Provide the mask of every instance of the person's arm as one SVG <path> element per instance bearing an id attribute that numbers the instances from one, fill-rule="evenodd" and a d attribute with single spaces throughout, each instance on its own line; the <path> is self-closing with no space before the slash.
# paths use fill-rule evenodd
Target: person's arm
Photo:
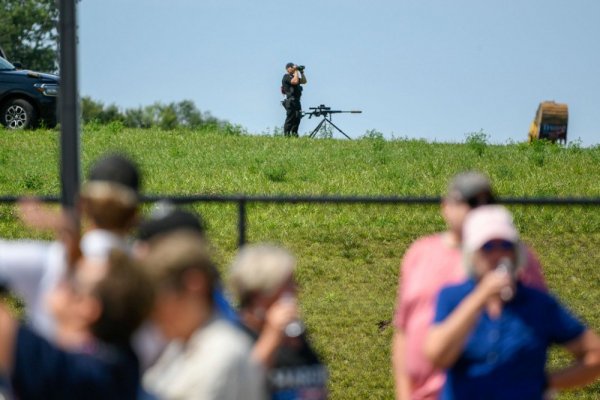
<path id="1" fill-rule="evenodd" d="M 293 85 L 298 85 L 300 83 L 300 79 L 299 72 L 297 71 L 295 71 L 292 78 L 291 77 L 290 84 Z"/>
<path id="2" fill-rule="evenodd" d="M 300 79 L 300 84 L 306 84 L 307 82 L 306 76 L 304 71 L 302 71 L 300 75 L 301 76 Z"/>
<path id="3" fill-rule="evenodd" d="M 454 364 L 462 352 L 467 338 L 480 316 L 482 311 L 489 299 L 499 296 L 501 290 L 510 284 L 511 280 L 509 274 L 498 273 L 494 271 L 486 274 L 471 293 L 464 298 L 460 303 L 442 322 L 432 325 L 425 340 L 424 353 L 437 368 L 448 368 Z M 439 302 L 444 302 L 443 296 L 439 298 Z"/>
<path id="4" fill-rule="evenodd" d="M 302 75 L 298 69 L 294 70 L 293 76 L 291 79 L 290 83 L 295 86 L 302 83 L 306 83 L 304 82 L 302 82 L 303 77 L 303 73 Z"/>
<path id="5" fill-rule="evenodd" d="M 582 386 L 591 383 L 600 376 L 600 338 L 596 333 L 591 330 L 587 329 L 577 338 L 565 344 L 565 348 L 575 357 L 575 362 L 566 368 L 550 373 L 548 377 L 548 388 L 558 390 L 573 388 Z"/>
<path id="6" fill-rule="evenodd" d="M 43 204 L 39 199 L 33 198 L 24 198 L 19 200 L 17 209 L 20 220 L 29 228 L 39 231 L 48 231 L 54 233 L 59 232 L 64 223 L 64 214 L 58 209 Z"/>
<path id="7" fill-rule="evenodd" d="M 298 316 L 297 303 L 278 299 L 267 311 L 265 324 L 256 342 L 253 347 L 251 356 L 254 361 L 262 365 L 266 368 L 270 367 L 273 361 L 273 356 L 283 340 L 285 327 Z"/>
<path id="8" fill-rule="evenodd" d="M 39 285 L 44 275 L 49 258 L 53 251 L 51 242 L 36 241 L 30 240 L 14 240 L 10 241 L 0 240 L 0 278 L 6 282 L 10 290 L 12 290 L 24 300 L 27 306 L 32 306 L 36 299 L 39 293 Z"/>
<path id="9" fill-rule="evenodd" d="M 12 369 L 14 349 L 16 340 L 16 335 L 18 324 L 17 322 L 3 305 L 0 305 L 0 372 L 5 375 Z"/>
<path id="10" fill-rule="evenodd" d="M 410 288 L 417 283 L 411 273 L 416 267 L 420 265 L 421 246 L 417 243 L 413 243 L 403 256 L 400 272 L 396 302 L 392 323 L 394 328 L 394 334 L 392 340 L 392 364 L 396 395 L 397 400 L 407 400 L 410 398 L 411 382 L 407 372 L 406 355 L 406 329 L 409 321 L 413 316 L 413 302 L 409 296 Z"/>
<path id="11" fill-rule="evenodd" d="M 406 344 L 404 331 L 396 329 L 392 340 L 392 364 L 394 376 L 396 395 L 396 400 L 408 400 L 410 397 L 410 380 L 406 371 L 405 358 L 406 350 L 405 346 Z"/>

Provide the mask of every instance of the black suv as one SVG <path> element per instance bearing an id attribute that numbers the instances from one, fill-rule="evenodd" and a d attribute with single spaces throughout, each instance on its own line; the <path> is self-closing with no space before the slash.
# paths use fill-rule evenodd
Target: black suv
<path id="1" fill-rule="evenodd" d="M 45 126 L 51 128 L 57 124 L 57 98 L 59 86 L 59 79 L 58 75 L 47 74 L 18 69 L 5 59 L 0 57 L 0 123 L 10 129 L 36 128 L 41 122 Z"/>

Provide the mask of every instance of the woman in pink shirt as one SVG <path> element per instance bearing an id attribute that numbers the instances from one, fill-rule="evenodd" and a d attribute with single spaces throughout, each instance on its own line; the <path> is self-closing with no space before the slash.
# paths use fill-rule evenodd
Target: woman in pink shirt
<path id="1" fill-rule="evenodd" d="M 480 173 L 468 172 L 457 175 L 451 182 L 441 205 L 441 210 L 448 227 L 447 231 L 419 239 L 410 246 L 403 259 L 394 319 L 395 330 L 392 345 L 392 359 L 397 400 L 430 400 L 438 398 L 445 379 L 444 373 L 433 366 L 423 353 L 424 340 L 433 318 L 437 296 L 441 288 L 449 284 L 457 283 L 465 279 L 466 275 L 461 263 L 462 255 L 460 250 L 462 226 L 466 216 L 473 208 L 495 202 L 489 179 Z M 541 271 L 540 264 L 532 253 L 528 250 L 526 266 L 519 279 L 525 284 L 547 290 Z"/>

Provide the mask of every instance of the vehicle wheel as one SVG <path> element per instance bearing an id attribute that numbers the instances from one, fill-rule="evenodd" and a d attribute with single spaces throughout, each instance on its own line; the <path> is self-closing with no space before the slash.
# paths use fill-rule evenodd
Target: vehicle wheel
<path id="1" fill-rule="evenodd" d="M 14 99 L 8 101 L 2 109 L 0 117 L 2 124 L 9 129 L 24 129 L 34 127 L 36 117 L 34 107 L 27 101 L 23 99 Z"/>

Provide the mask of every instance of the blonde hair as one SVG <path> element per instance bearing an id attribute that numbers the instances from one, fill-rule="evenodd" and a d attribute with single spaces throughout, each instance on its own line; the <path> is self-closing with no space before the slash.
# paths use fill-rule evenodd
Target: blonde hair
<path id="1" fill-rule="evenodd" d="M 130 227 L 137 211 L 138 199 L 137 194 L 130 188 L 124 185 L 118 183 L 106 181 L 91 181 L 84 184 L 81 190 L 80 197 L 83 213 L 91 219 L 95 225 L 102 229 L 113 230 L 125 229 Z"/>
<path id="2" fill-rule="evenodd" d="M 244 306 L 252 295 L 257 294 L 264 294 L 269 295 L 274 293 L 281 287 L 284 282 L 292 276 L 296 266 L 296 259 L 292 254 L 283 248 L 269 244 L 259 244 L 255 245 L 247 245 L 240 250 L 231 265 L 229 278 L 232 290 L 237 297 L 241 306 Z"/>

